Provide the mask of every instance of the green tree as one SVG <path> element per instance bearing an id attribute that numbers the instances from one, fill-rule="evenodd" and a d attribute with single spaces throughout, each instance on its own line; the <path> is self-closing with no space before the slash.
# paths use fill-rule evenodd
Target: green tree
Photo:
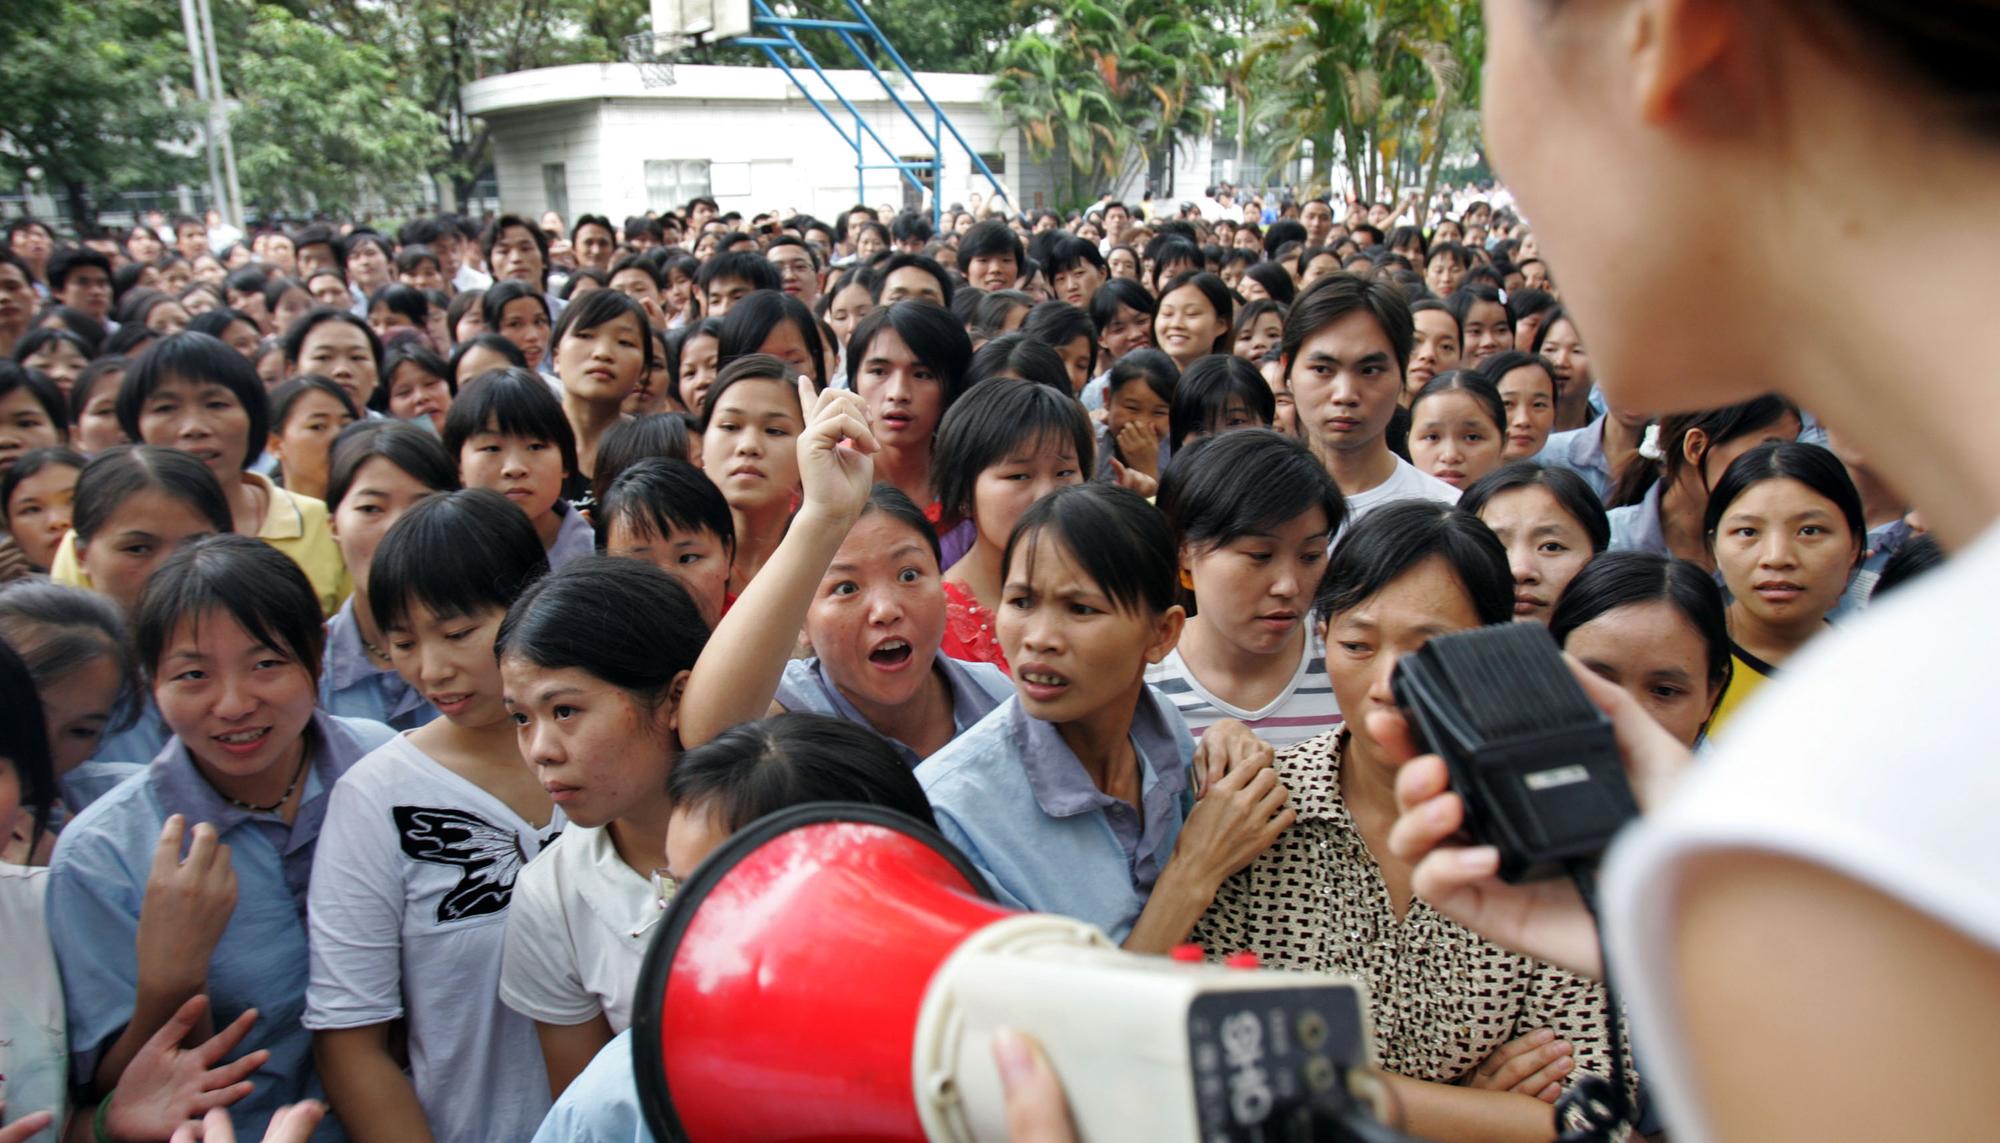
<path id="1" fill-rule="evenodd" d="M 378 47 L 350 40 L 274 6 L 256 9 L 231 50 L 222 52 L 226 86 L 240 106 L 231 119 L 245 199 L 267 207 L 352 208 L 366 190 L 406 202 L 418 198 L 413 189 L 438 157 L 442 143 L 428 109 L 407 94 L 395 67 Z"/>
<path id="2" fill-rule="evenodd" d="M 101 194 L 124 187 L 168 184 L 187 177 L 198 163 L 187 153 L 161 149 L 159 140 L 187 139 L 193 116 L 184 101 L 164 99 L 161 91 L 191 76 L 176 5 L 138 0 L 45 0 L 12 5 L 0 26 L 0 58 L 6 61 L 0 88 L 7 100 L 7 114 L 0 118 L 0 169 L 11 182 L 34 181 L 58 191 L 77 226 L 93 223 Z"/>

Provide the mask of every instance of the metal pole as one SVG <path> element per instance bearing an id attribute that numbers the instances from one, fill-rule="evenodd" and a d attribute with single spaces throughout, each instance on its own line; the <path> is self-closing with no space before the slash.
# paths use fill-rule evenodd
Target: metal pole
<path id="1" fill-rule="evenodd" d="M 214 126 L 214 103 L 211 96 L 206 67 L 202 54 L 203 42 L 193 0 L 181 0 L 184 29 L 193 68 L 197 98 L 204 104 L 203 132 L 209 175 L 211 202 L 226 204 L 220 168 Z"/>
<path id="2" fill-rule="evenodd" d="M 239 229 L 244 227 L 244 213 L 225 92 L 221 75 L 212 19 L 210 0 L 196 0 L 200 19 L 211 82 L 211 118 L 217 126 L 228 195 L 222 215 L 229 224 Z"/>

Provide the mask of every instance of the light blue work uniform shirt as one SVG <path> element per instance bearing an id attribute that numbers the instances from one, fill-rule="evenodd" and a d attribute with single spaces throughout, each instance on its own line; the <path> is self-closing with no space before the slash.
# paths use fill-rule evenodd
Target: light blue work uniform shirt
<path id="1" fill-rule="evenodd" d="M 1001 902 L 1014 908 L 1065 915 L 1096 925 L 1120 943 L 1128 936 L 1170 855 L 1194 798 L 1189 779 L 1194 742 L 1177 710 L 1150 687 L 1144 687 L 1130 733 L 1141 769 L 1141 810 L 1101 792 L 1052 724 L 1028 716 L 1017 697 L 1008 699 L 982 721 L 924 762 L 915 772 L 932 803 L 941 830 L 985 875 Z"/>
<path id="2" fill-rule="evenodd" d="M 965 732 L 1015 693 L 1006 674 L 993 664 L 955 660 L 939 652 L 934 666 L 943 676 L 951 695 L 954 737 Z M 774 697 L 776 702 L 787 710 L 835 716 L 874 730 L 872 724 L 838 689 L 826 673 L 823 663 L 817 658 L 788 661 Z M 916 751 L 901 741 L 882 735 L 913 770 L 923 761 Z"/>
<path id="3" fill-rule="evenodd" d="M 351 596 L 325 625 L 326 635 L 319 689 L 319 709 L 333 715 L 378 721 L 396 730 L 413 730 L 439 717 L 434 707 L 394 670 L 377 669 L 366 653 L 353 611 L 354 602 Z"/>
<path id="4" fill-rule="evenodd" d="M 573 505 L 560 501 L 557 508 L 564 514 L 554 541 L 546 552 L 551 571 L 557 570 L 573 560 L 593 554 L 596 550 L 596 533 L 589 521 Z"/>
<path id="5" fill-rule="evenodd" d="M 230 1059 L 267 1048 L 271 1058 L 250 1077 L 256 1089 L 230 1109 L 240 1137 L 259 1138 L 277 1108 L 307 1098 L 324 1098 L 310 1058 L 311 1034 L 301 1026 L 309 966 L 305 910 L 307 885 L 320 826 L 333 785 L 353 763 L 394 735 L 380 723 L 314 713 L 318 741 L 294 821 L 288 826 L 274 814 L 257 814 L 232 806 L 200 775 L 177 736 L 153 759 L 143 776 L 121 783 L 78 815 L 60 834 L 51 864 L 46 917 L 65 992 L 74 1075 L 79 1083 L 88 1083 L 104 1051 L 116 1040 L 133 1014 L 138 970 L 135 943 L 149 870 L 162 826 L 171 814 L 214 825 L 231 849 L 231 863 L 237 879 L 237 903 L 210 962 L 207 980 L 213 1023 L 219 1029 L 253 1006 L 260 1016 Z M 345 1139 L 337 1121 L 330 1116 L 313 1137 L 319 1141 Z"/>
<path id="6" fill-rule="evenodd" d="M 1599 497 L 1600 502 L 1608 505 L 1614 485 L 1614 477 L 1603 447 L 1603 419 L 1599 418 L 1582 428 L 1552 434 L 1545 443 L 1545 448 L 1532 459 L 1546 468 L 1563 468 L 1575 473 L 1585 481 Z"/>
<path id="7" fill-rule="evenodd" d="M 648 1127 L 638 1099 L 632 1047 L 632 1033 L 629 1028 L 616 1034 L 558 1097 L 533 1138 L 532 1143 L 656 1143 Z"/>

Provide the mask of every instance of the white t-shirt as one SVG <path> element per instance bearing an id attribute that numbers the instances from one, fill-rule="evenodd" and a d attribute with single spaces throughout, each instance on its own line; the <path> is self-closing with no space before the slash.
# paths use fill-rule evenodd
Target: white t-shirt
<path id="1" fill-rule="evenodd" d="M 1262 707 L 1254 710 L 1231 705 L 1214 694 L 1191 672 L 1177 647 L 1160 663 L 1147 668 L 1145 680 L 1176 706 L 1193 735 L 1198 738 L 1213 724 L 1226 718 L 1241 721 L 1274 748 L 1282 748 L 1338 727 L 1342 720 L 1326 673 L 1324 645 L 1309 624 L 1295 672 L 1283 691 Z"/>
<path id="2" fill-rule="evenodd" d="M 44 917 L 44 897 L 48 883 L 49 868 L 0 864 L 0 942 L 4 942 L 5 955 L 0 957 L 0 1099 L 7 1104 L 0 1124 L 11 1124 L 37 1111 L 52 1111 L 57 1130 L 66 1116 L 69 1064 L 64 993 Z"/>
<path id="3" fill-rule="evenodd" d="M 627 865 L 618 854 L 608 829 L 571 827 L 522 872 L 508 925 L 500 981 L 500 997 L 510 1008 L 540 1023 L 565 1026 L 583 1024 L 603 1011 L 614 1033 L 630 1026 L 641 965 L 653 928 L 663 915 L 650 880 Z"/>
<path id="4" fill-rule="evenodd" d="M 1457 488 L 1418 469 L 1398 456 L 1395 468 L 1389 478 L 1376 487 L 1363 492 L 1345 496 L 1347 511 L 1345 526 L 1351 526 L 1375 508 L 1390 502 L 1411 499 L 1424 499 L 1455 506 L 1461 494 Z"/>
<path id="5" fill-rule="evenodd" d="M 532 1023 L 501 1004 L 490 988 L 499 975 L 510 903 L 521 871 L 564 827 L 560 810 L 539 830 L 519 817 L 506 803 L 417 749 L 404 732 L 368 754 L 346 773 L 332 791 L 318 843 L 309 893 L 310 975 L 303 1026 L 314 1030 L 364 1027 L 405 1017 L 413 1085 L 438 1143 L 526 1138 L 545 1115 L 550 1102 L 545 1067 Z"/>
<path id="6" fill-rule="evenodd" d="M 2000 773 L 1991 744 L 1989 660 L 2000 633 L 2000 603 L 1991 588 L 2000 579 L 2000 526 L 1963 553 L 1843 627 L 1819 637 L 1733 719 L 1726 738 L 1669 801 L 1620 838 L 1606 869 L 1602 904 L 1615 976 L 1627 1002 L 1651 1086 L 1677 1139 L 1711 1139 L 1679 1018 L 1671 962 L 1678 890 L 1687 871 L 1707 853 L 1743 849 L 1808 862 L 1853 879 L 2000 952 L 2000 848 L 1991 843 L 1992 809 L 2000 803 Z"/>

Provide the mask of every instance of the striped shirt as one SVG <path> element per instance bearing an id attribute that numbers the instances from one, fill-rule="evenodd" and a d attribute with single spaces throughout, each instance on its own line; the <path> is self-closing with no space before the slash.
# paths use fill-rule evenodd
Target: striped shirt
<path id="1" fill-rule="evenodd" d="M 1297 669 L 1286 688 L 1260 709 L 1240 708 L 1214 695 L 1189 669 L 1177 648 L 1158 664 L 1148 668 L 1145 679 L 1179 710 L 1191 733 L 1198 738 L 1211 725 L 1226 718 L 1241 721 L 1272 747 L 1280 749 L 1339 727 L 1342 721 L 1326 671 L 1324 646 L 1316 633 L 1308 629 Z"/>

